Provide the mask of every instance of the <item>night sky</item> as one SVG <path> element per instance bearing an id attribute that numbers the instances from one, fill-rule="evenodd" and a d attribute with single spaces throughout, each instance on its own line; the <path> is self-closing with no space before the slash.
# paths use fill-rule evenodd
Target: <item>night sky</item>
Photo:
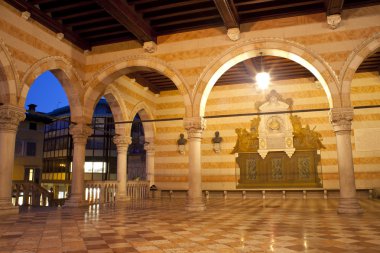
<path id="1" fill-rule="evenodd" d="M 67 97 L 60 83 L 56 78 L 50 71 L 46 71 L 35 80 L 31 87 L 29 91 L 26 99 L 25 108 L 28 109 L 27 106 L 32 103 L 37 105 L 36 111 L 41 112 L 50 112 L 60 107 L 68 105 Z"/>

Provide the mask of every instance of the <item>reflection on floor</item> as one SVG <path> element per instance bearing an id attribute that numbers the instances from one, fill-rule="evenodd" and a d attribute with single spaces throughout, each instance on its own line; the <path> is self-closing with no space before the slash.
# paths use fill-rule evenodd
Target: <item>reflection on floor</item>
<path id="1" fill-rule="evenodd" d="M 160 200 L 156 199 L 139 202 L 131 202 L 114 206 L 99 206 L 77 209 L 33 209 L 16 216 L 3 217 L 0 221 L 0 253 L 15 252 L 19 253 L 44 252 L 96 253 L 115 252 L 170 252 L 174 253 L 191 252 L 311 252 L 361 252 L 365 253 L 380 252 L 380 200 L 360 200 L 366 213 L 358 216 L 337 215 L 336 211 L 337 199 L 309 199 L 305 200 L 293 199 L 268 199 L 264 200 L 252 199 L 214 199 L 207 201 L 207 210 L 203 212 L 186 212 L 184 199 Z"/>

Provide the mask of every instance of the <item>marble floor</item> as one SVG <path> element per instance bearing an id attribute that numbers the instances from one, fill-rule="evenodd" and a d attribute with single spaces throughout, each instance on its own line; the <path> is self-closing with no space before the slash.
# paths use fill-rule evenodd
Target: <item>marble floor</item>
<path id="1" fill-rule="evenodd" d="M 197 252 L 215 252 L 219 253 L 232 252 L 324 252 L 358 252 L 363 253 L 380 252 L 380 200 L 361 199 L 361 204 L 365 211 L 363 215 L 336 215 L 337 199 L 284 199 L 244 199 L 210 199 L 207 203 L 207 210 L 203 212 L 186 212 L 184 199 L 155 199 L 143 201 L 130 202 L 113 206 L 97 206 L 76 209 L 64 208 L 40 208 L 25 210 L 19 215 L 0 217 L 0 253 L 49 253 L 58 253 L 63 252 L 80 253 L 133 252 L 151 253 L 156 252 L 174 253 Z"/>

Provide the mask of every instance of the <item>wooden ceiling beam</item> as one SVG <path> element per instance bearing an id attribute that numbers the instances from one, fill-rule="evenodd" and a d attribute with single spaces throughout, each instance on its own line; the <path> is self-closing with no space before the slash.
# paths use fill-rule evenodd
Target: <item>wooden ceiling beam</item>
<path id="1" fill-rule="evenodd" d="M 247 74 L 253 78 L 253 76 L 254 78 L 257 72 L 258 72 L 255 66 L 252 61 L 252 59 L 248 59 L 248 60 L 243 61 L 243 63 L 245 67 Z"/>
<path id="2" fill-rule="evenodd" d="M 46 27 L 56 33 L 64 33 L 64 38 L 68 40 L 74 44 L 82 49 L 87 50 L 85 49 L 90 49 L 90 44 L 86 41 L 81 38 L 76 34 L 72 31 L 57 21 L 53 19 L 48 15 L 38 8 L 29 2 L 22 0 L 4 0 L 8 3 L 16 8 L 22 12 L 27 10 L 31 14 L 31 18 L 32 18 Z"/>
<path id="3" fill-rule="evenodd" d="M 144 87 L 148 87 L 153 93 L 159 93 L 160 91 L 160 90 L 145 78 L 139 73 L 137 72 L 133 72 L 126 75 L 130 78 L 135 79 L 135 81 L 139 84 Z"/>
<path id="4" fill-rule="evenodd" d="M 94 4 L 94 2 L 89 0 L 85 1 L 81 0 L 81 1 L 68 4 L 61 4 L 45 8 L 43 8 L 43 11 L 46 12 L 50 12 L 65 11 L 71 9 L 73 9 L 85 6 L 92 5 Z"/>
<path id="5" fill-rule="evenodd" d="M 327 16 L 337 14 L 341 14 L 343 8 L 344 0 L 325 0 L 326 14 Z"/>
<path id="6" fill-rule="evenodd" d="M 207 2 L 209 0 L 190 0 L 192 1 L 186 0 L 188 1 L 167 1 L 167 3 L 162 4 L 162 1 L 157 1 L 155 5 L 153 5 L 151 1 L 148 1 L 145 5 L 147 6 L 141 6 L 145 3 L 143 3 L 139 1 L 135 3 L 134 4 L 134 5 L 139 12 L 144 14 L 148 12 L 159 11 L 175 8 L 193 9 L 190 6 L 195 4 Z"/>
<path id="7" fill-rule="evenodd" d="M 138 15 L 134 10 L 134 9 L 127 4 L 126 1 L 120 0 L 94 0 L 102 7 L 113 17 L 129 31 L 138 39 L 141 43 L 150 41 L 157 42 L 157 38 L 153 30 L 150 25 L 143 20 L 143 18 Z"/>
<path id="8" fill-rule="evenodd" d="M 50 3 L 56 1 L 54 2 L 59 2 L 59 0 L 32 0 L 28 2 L 31 2 L 33 4 L 41 4 Z"/>
<path id="9" fill-rule="evenodd" d="M 245 14 L 250 14 L 267 11 L 277 11 L 283 9 L 289 8 L 302 7 L 315 4 L 320 4 L 321 2 L 321 0 L 310 0 L 312 1 L 296 2 L 292 2 L 285 4 L 275 4 L 271 6 L 269 6 L 258 8 L 253 9 L 251 8 L 243 10 L 239 10 L 239 13 L 240 15 Z"/>
<path id="10" fill-rule="evenodd" d="M 95 19 L 87 19 L 79 21 L 68 21 L 66 20 L 63 22 L 65 26 L 70 27 L 78 26 L 82 25 L 93 24 L 108 21 L 110 21 L 115 20 L 110 16 L 105 16 L 103 17 L 98 17 Z"/>
<path id="11" fill-rule="evenodd" d="M 79 28 L 75 31 L 79 34 L 90 32 L 92 32 L 100 30 L 114 28 L 118 27 L 123 28 L 119 23 L 115 23 L 115 24 L 102 25 L 96 26 L 80 29 Z"/>
<path id="12" fill-rule="evenodd" d="M 72 13 L 74 12 L 66 13 L 59 13 L 61 14 L 54 13 L 53 17 L 60 20 L 74 18 L 80 17 L 82 18 L 86 16 L 103 12 L 105 11 L 101 9 L 92 9 L 94 10 L 89 10 L 82 12 Z"/>
<path id="13" fill-rule="evenodd" d="M 214 0 L 214 2 L 223 21 L 225 26 L 227 29 L 234 28 L 238 28 L 240 27 L 240 23 L 238 14 L 235 5 L 234 6 L 233 0 Z"/>

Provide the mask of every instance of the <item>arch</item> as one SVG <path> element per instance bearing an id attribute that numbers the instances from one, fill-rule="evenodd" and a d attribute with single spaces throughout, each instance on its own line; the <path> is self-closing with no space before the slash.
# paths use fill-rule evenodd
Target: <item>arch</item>
<path id="1" fill-rule="evenodd" d="M 66 58 L 59 56 L 49 56 L 39 60 L 30 66 L 23 77 L 21 81 L 22 87 L 18 102 L 19 106 L 24 106 L 27 95 L 30 88 L 35 79 L 43 73 L 47 71 L 51 71 L 60 82 L 65 92 L 68 99 L 70 108 L 71 116 L 71 120 L 75 122 L 83 122 L 83 114 L 81 96 L 81 90 L 83 85 L 83 81 L 79 76 L 70 62 Z"/>
<path id="2" fill-rule="evenodd" d="M 364 41 L 352 51 L 348 58 L 343 66 L 339 76 L 339 80 L 341 81 L 342 86 L 341 91 L 342 89 L 342 101 L 343 107 L 351 107 L 351 100 L 350 95 L 351 87 L 351 83 L 357 70 L 363 61 L 370 55 L 380 48 L 380 32 L 369 38 Z"/>
<path id="3" fill-rule="evenodd" d="M 330 108 L 340 105 L 340 101 L 338 85 L 338 79 L 335 73 L 329 65 L 318 55 L 304 46 L 295 42 L 279 38 L 257 38 L 240 43 L 227 50 L 212 61 L 204 70 L 197 81 L 192 98 L 193 98 L 193 116 L 204 116 L 205 108 L 207 100 L 213 86 L 223 73 L 236 64 L 247 59 L 255 57 L 262 53 L 265 55 L 269 55 L 287 58 L 298 63 L 312 72 L 322 85 L 326 93 Z"/>
<path id="4" fill-rule="evenodd" d="M 116 122 L 128 121 L 130 112 L 128 110 L 124 102 L 116 88 L 112 85 L 110 85 L 105 92 L 104 96 L 106 99 L 111 109 L 115 123 Z M 130 132 L 128 124 L 115 124 L 115 133 L 119 135 L 126 135 Z"/>
<path id="5" fill-rule="evenodd" d="M 153 119 L 153 115 L 150 110 L 144 101 L 137 103 L 132 110 L 130 116 L 132 120 L 136 114 L 139 114 L 141 120 L 151 120 Z M 141 124 L 143 124 L 145 139 L 152 143 L 154 140 L 156 130 L 154 122 L 144 122 Z"/>
<path id="6" fill-rule="evenodd" d="M 107 65 L 97 72 L 86 85 L 86 89 L 84 97 L 84 103 L 87 117 L 91 113 L 90 110 L 94 108 L 96 104 L 96 102 L 104 92 L 107 86 L 118 78 L 131 72 L 138 70 L 146 70 L 150 71 L 153 70 L 171 79 L 178 89 L 184 99 L 185 109 L 186 112 L 191 113 L 191 102 L 188 90 L 188 86 L 179 71 L 170 66 L 168 63 L 153 57 L 145 55 L 133 55 L 119 59 Z"/>
<path id="7" fill-rule="evenodd" d="M 19 82 L 19 76 L 15 67 L 11 54 L 5 44 L 2 38 L 0 38 L 0 103 L 7 104 L 17 105 L 17 90 Z"/>

